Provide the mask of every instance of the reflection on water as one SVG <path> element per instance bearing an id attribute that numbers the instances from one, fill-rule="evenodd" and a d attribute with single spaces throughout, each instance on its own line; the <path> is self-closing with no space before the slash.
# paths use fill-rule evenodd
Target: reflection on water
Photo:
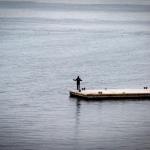
<path id="1" fill-rule="evenodd" d="M 76 106 L 75 121 L 75 131 L 76 129 L 75 136 L 76 142 L 79 147 L 81 146 L 84 149 L 90 148 L 92 149 L 93 147 L 97 149 L 99 148 L 108 149 L 116 149 L 119 147 L 123 147 L 123 149 L 136 149 L 137 147 L 140 149 L 148 149 L 149 145 L 148 142 L 150 139 L 150 133 L 145 134 L 149 129 L 148 125 L 150 122 L 149 120 L 145 120 L 145 118 L 150 117 L 149 112 L 149 99 L 130 99 L 124 100 L 126 99 L 118 100 L 120 99 L 114 100 L 100 100 L 91 101 L 93 100 L 88 101 L 80 98 L 70 98 L 71 101 L 74 102 L 74 106 Z M 83 139 L 87 139 L 83 143 Z M 144 106 L 141 108 L 141 104 Z M 144 114 L 144 119 L 143 117 Z"/>
<path id="2" fill-rule="evenodd" d="M 77 143 L 76 144 L 78 145 L 79 134 L 80 130 L 79 132 L 80 128 L 79 130 L 80 122 L 80 110 L 81 104 L 79 99 L 77 99 L 76 102 L 76 112 L 75 116 L 76 114 L 75 119 L 75 131 L 76 129 L 75 134 L 75 138 Z"/>

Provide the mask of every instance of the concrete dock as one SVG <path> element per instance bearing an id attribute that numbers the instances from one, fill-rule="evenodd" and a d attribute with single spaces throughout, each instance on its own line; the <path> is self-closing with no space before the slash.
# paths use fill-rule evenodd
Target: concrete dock
<path id="1" fill-rule="evenodd" d="M 107 89 L 91 90 L 69 90 L 70 96 L 76 96 L 85 98 L 89 99 L 93 99 L 98 98 L 98 99 L 109 98 L 150 98 L 150 89 L 149 89 L 146 87 L 143 88 L 145 89 Z"/>

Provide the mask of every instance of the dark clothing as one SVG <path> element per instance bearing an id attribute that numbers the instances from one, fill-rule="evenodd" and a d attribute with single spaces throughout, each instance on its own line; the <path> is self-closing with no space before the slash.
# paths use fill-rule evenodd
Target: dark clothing
<path id="1" fill-rule="evenodd" d="M 77 81 L 77 90 L 80 90 L 80 81 L 82 81 L 79 77 L 78 75 L 77 79 L 72 79 L 75 81 Z"/>

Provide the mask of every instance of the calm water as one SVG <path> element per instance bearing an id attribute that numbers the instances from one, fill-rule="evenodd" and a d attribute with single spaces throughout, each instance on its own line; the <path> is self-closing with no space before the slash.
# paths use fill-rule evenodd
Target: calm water
<path id="1" fill-rule="evenodd" d="M 88 89 L 113 88 L 142 88 L 145 86 L 150 87 L 150 23 L 150 5 L 146 5 L 147 1 L 143 1 L 144 5 L 132 4 L 134 5 L 120 4 L 111 5 L 101 4 L 96 5 L 90 4 L 86 5 L 74 4 L 35 3 L 29 2 L 0 2 L 0 150 L 67 150 L 92 150 L 113 150 L 120 149 L 143 150 L 150 149 L 150 99 L 143 99 L 92 101 L 86 101 L 82 99 L 70 98 L 67 90 L 76 88 L 76 84 L 71 80 L 79 75 L 82 80 L 81 87 L 85 87 Z"/>

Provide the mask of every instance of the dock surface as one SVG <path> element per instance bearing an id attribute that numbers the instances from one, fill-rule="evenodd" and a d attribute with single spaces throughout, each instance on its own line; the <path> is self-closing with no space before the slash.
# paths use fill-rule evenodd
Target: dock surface
<path id="1" fill-rule="evenodd" d="M 82 91 L 76 90 L 69 90 L 70 96 L 77 96 L 89 99 L 97 98 L 101 99 L 99 98 L 150 98 L 150 89 L 100 89 L 98 90 L 80 90 Z"/>

